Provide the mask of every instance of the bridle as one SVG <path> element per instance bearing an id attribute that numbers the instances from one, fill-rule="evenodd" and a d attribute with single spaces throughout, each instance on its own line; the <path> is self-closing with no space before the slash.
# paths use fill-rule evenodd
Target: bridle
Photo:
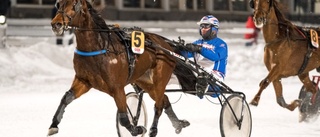
<path id="1" fill-rule="evenodd" d="M 65 6 L 68 0 L 65 0 L 64 3 L 61 4 L 61 6 L 59 6 L 59 3 L 56 3 L 56 8 L 58 9 L 57 14 L 59 13 L 62 14 L 63 23 L 64 29 L 63 27 L 64 31 L 71 29 L 82 31 L 92 31 L 105 32 L 109 32 L 113 31 L 117 32 L 119 30 L 102 29 L 98 29 L 90 28 L 92 29 L 86 28 L 82 28 L 81 26 L 77 27 L 70 27 L 70 23 L 71 25 L 73 20 L 74 22 L 74 18 L 76 18 L 79 14 L 81 17 L 81 14 L 85 14 L 85 13 L 83 9 L 83 5 L 81 3 L 82 0 L 77 0 L 77 1 L 73 3 L 73 10 L 75 11 L 75 15 L 73 16 L 71 16 L 65 13 L 66 12 L 62 9 L 65 9 Z M 67 17 L 69 22 L 67 24 L 65 21 L 65 17 Z M 94 2 L 94 0 L 91 1 Z M 63 0 L 59 0 L 61 1 Z M 80 23 L 80 20 L 79 21 Z"/>
<path id="2" fill-rule="evenodd" d="M 269 13 L 271 9 L 273 4 L 273 0 L 268 0 L 267 3 L 268 1 L 269 5 L 268 11 L 266 11 L 262 10 L 263 14 L 264 13 L 270 14 Z M 255 10 L 254 1 L 255 0 L 250 0 L 249 3 L 250 7 Z M 260 1 L 261 0 L 258 0 L 258 4 Z M 259 10 L 259 9 L 258 8 L 258 10 Z"/>
<path id="3" fill-rule="evenodd" d="M 72 10 L 76 13 L 72 16 L 67 14 L 66 9 L 66 7 L 68 3 L 70 0 L 59 0 L 60 7 L 58 9 L 57 14 L 62 14 L 63 26 L 64 26 L 63 29 L 65 31 L 71 29 L 78 31 L 87 31 L 104 32 L 108 32 L 106 37 L 110 37 L 109 38 L 105 38 L 108 40 L 108 46 L 110 42 L 114 51 L 110 51 L 105 48 L 106 47 L 101 47 L 102 50 L 86 52 L 87 51 L 81 51 L 77 49 L 75 51 L 76 54 L 83 56 L 94 56 L 107 53 L 107 52 L 110 53 L 119 54 L 124 52 L 121 51 L 119 52 L 115 50 L 111 40 L 111 34 L 110 32 L 114 32 L 119 36 L 122 41 L 125 41 L 123 37 L 122 37 L 120 32 L 118 29 L 114 30 L 109 29 L 109 27 L 104 29 L 98 28 L 82 28 L 82 26 L 76 26 L 78 27 L 73 26 L 71 27 L 72 24 L 75 20 L 75 18 L 78 18 L 78 21 L 81 25 L 81 20 L 80 18 L 85 14 L 83 6 L 81 2 L 84 0 L 75 0 L 73 4 L 73 8 Z M 67 18 L 69 22 L 67 23 L 66 24 L 65 18 Z M 88 7 L 88 11 L 90 12 L 90 7 Z"/>
<path id="4" fill-rule="evenodd" d="M 56 8 L 57 6 L 58 10 L 56 14 L 62 14 L 62 18 L 63 22 L 64 30 L 68 30 L 73 27 L 70 27 L 70 25 L 74 20 L 75 17 L 79 15 L 84 14 L 83 8 L 82 7 L 81 0 L 75 0 L 77 1 L 73 3 L 73 10 L 75 11 L 75 15 L 73 16 L 68 15 L 64 10 L 67 2 L 69 1 L 67 0 L 65 0 L 60 6 L 60 2 L 63 0 L 59 0 L 61 1 L 58 3 L 56 3 Z M 67 17 L 69 22 L 67 23 L 66 24 L 65 17 Z"/>
<path id="5" fill-rule="evenodd" d="M 263 14 L 264 15 L 263 20 L 263 24 L 266 24 L 267 20 L 266 21 L 266 16 L 268 16 L 273 6 L 273 0 L 269 0 L 267 1 L 269 4 L 268 10 L 267 11 L 263 9 L 257 8 L 256 10 L 255 8 L 255 4 L 254 0 L 250 0 L 249 3 L 250 7 L 255 10 L 255 13 L 257 9 L 257 11 L 261 11 Z M 255 0 L 259 2 L 256 2 L 257 6 L 258 4 L 259 6 L 260 0 Z"/>

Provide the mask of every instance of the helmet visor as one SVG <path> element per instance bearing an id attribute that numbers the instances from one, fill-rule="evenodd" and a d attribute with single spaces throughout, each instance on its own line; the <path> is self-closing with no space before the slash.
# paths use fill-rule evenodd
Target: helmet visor
<path id="1" fill-rule="evenodd" d="M 206 28 L 211 28 L 212 25 L 210 24 L 200 24 L 200 28 L 203 29 L 203 28 L 208 29 Z"/>

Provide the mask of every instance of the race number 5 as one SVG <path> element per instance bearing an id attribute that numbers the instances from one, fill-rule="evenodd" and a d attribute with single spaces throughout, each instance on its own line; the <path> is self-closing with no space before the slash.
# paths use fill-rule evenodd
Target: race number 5
<path id="1" fill-rule="evenodd" d="M 144 48 L 145 38 L 144 33 L 140 31 L 133 31 L 131 34 L 131 47 L 133 52 L 137 54 L 142 54 L 144 52 Z"/>

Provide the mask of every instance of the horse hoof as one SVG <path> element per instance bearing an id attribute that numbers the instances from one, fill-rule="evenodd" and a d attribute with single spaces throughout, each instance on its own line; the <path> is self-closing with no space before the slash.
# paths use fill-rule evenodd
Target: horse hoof
<path id="1" fill-rule="evenodd" d="M 182 130 L 182 128 L 184 128 L 190 125 L 190 123 L 186 120 L 179 120 L 179 123 L 176 127 L 175 125 L 175 130 L 176 134 L 180 134 Z"/>
<path id="2" fill-rule="evenodd" d="M 139 131 L 140 129 L 139 134 L 143 134 L 142 135 L 146 133 L 147 131 L 147 129 L 146 128 L 142 126 L 137 126 L 140 127 Z"/>
<path id="3" fill-rule="evenodd" d="M 293 101 L 295 102 L 294 103 L 298 106 L 300 106 L 300 105 L 302 102 L 302 100 L 298 99 Z"/>
<path id="4" fill-rule="evenodd" d="M 251 101 L 250 104 L 254 106 L 258 106 L 258 102 L 254 101 Z"/>
<path id="5" fill-rule="evenodd" d="M 149 137 L 155 137 L 157 134 L 157 128 L 154 127 L 150 129 Z"/>
<path id="6" fill-rule="evenodd" d="M 58 133 L 59 129 L 57 128 L 50 128 L 48 132 L 48 135 L 46 136 L 50 136 Z"/>
<path id="7" fill-rule="evenodd" d="M 301 105 L 302 101 L 298 99 L 296 100 L 294 100 L 292 104 L 296 107 L 299 107 Z"/>
<path id="8" fill-rule="evenodd" d="M 178 129 L 175 130 L 176 134 L 180 134 L 182 130 L 182 128 Z"/>
<path id="9" fill-rule="evenodd" d="M 133 128 L 131 134 L 133 135 L 131 136 L 136 136 L 141 134 L 145 134 L 147 131 L 145 127 L 141 126 L 137 126 Z"/>
<path id="10" fill-rule="evenodd" d="M 184 128 L 190 125 L 190 123 L 186 120 L 182 120 L 180 121 L 183 128 Z"/>

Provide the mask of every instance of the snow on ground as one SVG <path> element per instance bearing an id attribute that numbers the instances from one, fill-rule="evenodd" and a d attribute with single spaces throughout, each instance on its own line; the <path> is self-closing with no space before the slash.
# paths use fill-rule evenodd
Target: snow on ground
<path id="1" fill-rule="evenodd" d="M 26 37 L 22 40 L 18 37 L 11 36 L 8 41 L 13 43 L 27 41 L 34 43 L 22 46 L 11 46 L 0 49 L 0 137 L 40 137 L 46 136 L 52 118 L 64 93 L 70 88 L 74 73 L 72 66 L 72 60 L 74 45 L 66 47 L 60 47 L 48 41 L 48 38 L 44 38 Z M 117 136 L 115 119 L 116 115 L 116 107 L 113 98 L 106 94 L 93 89 L 91 91 L 71 103 L 67 108 L 62 121 L 59 126 L 60 130 L 56 137 L 113 137 Z M 260 36 L 259 44 L 251 47 L 245 47 L 241 32 L 237 31 L 244 27 L 244 23 L 226 22 L 222 22 L 219 36 L 227 41 L 229 48 L 229 58 L 227 74 L 225 83 L 234 90 L 244 92 L 249 103 L 257 91 L 259 82 L 268 74 L 263 64 L 263 40 Z M 269 86 L 263 93 L 258 107 L 250 106 L 252 117 L 252 137 L 318 137 L 320 134 L 320 121 L 318 120 L 312 123 L 298 123 L 298 110 L 291 112 L 280 107 L 276 102 L 273 87 Z M 170 122 L 164 112 L 160 119 L 158 129 L 158 137 L 191 137 L 200 136 L 204 137 L 215 136 L 220 136 L 219 122 L 221 106 L 219 105 L 210 103 L 207 99 L 200 99 L 197 97 L 180 93 L 167 93 L 172 103 L 181 98 L 177 103 L 172 104 L 176 113 L 179 118 L 188 120 L 192 125 L 182 130 L 181 134 L 175 134 Z M 179 35 L 188 42 L 190 42 L 199 37 L 195 28 L 198 27 L 191 22 L 146 22 L 124 22 L 120 22 L 119 24 L 139 26 L 144 26 L 146 31 L 153 31 L 166 37 L 177 40 Z M 284 97 L 288 103 L 297 98 L 302 85 L 296 76 L 283 79 Z M 153 106 L 154 102 L 146 95 L 145 100 L 149 116 L 147 129 L 149 129 L 153 116 Z M 170 83 L 167 88 L 177 87 L 175 83 Z M 208 99 L 215 102 L 219 100 L 210 98 Z M 130 87 L 126 87 L 128 93 L 131 89 Z M 318 75 L 315 71 L 311 75 Z"/>

